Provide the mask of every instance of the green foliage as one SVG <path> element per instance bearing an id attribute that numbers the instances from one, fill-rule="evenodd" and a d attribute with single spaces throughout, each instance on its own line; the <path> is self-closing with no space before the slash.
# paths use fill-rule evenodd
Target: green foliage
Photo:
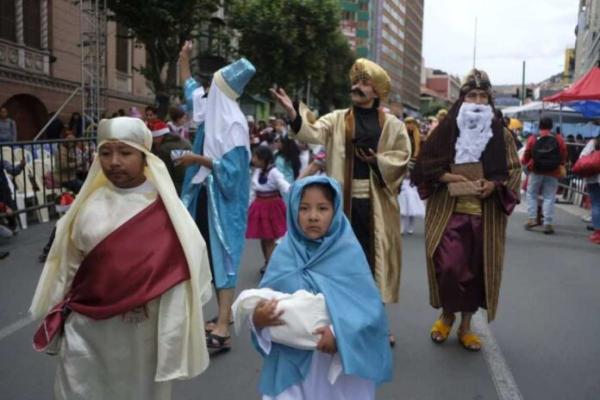
<path id="1" fill-rule="evenodd" d="M 421 114 L 427 117 L 432 116 L 436 116 L 438 111 L 441 109 L 448 108 L 448 104 L 444 102 L 440 102 L 436 100 L 433 101 L 429 103 L 428 103 L 426 107 L 422 107 L 421 112 Z"/>
<path id="2" fill-rule="evenodd" d="M 149 82 L 158 100 L 161 111 L 165 112 L 170 96 L 176 92 L 177 64 L 179 52 L 185 40 L 190 39 L 194 30 L 200 23 L 209 19 L 211 14 L 217 10 L 221 2 L 217 0 L 108 0 L 108 7 L 114 14 L 111 18 L 129 29 L 135 40 L 143 44 L 147 52 L 147 65 L 139 70 Z M 166 74 L 162 73 L 166 67 Z"/>
<path id="3" fill-rule="evenodd" d="M 228 3 L 229 25 L 240 33 L 239 54 L 246 57 L 257 67 L 257 74 L 251 82 L 250 90 L 262 93 L 275 84 L 286 89 L 292 96 L 305 89 L 309 78 L 314 93 L 321 99 L 330 104 L 335 104 L 339 99 L 335 92 L 343 83 L 346 87 L 344 91 L 347 97 L 347 75 L 353 56 L 348 44 L 340 33 L 340 8 L 338 0 L 235 0 Z"/>

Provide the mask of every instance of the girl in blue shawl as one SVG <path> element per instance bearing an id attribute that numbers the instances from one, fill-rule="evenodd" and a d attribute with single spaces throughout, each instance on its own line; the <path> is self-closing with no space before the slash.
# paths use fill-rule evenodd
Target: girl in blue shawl
<path id="1" fill-rule="evenodd" d="M 252 318 L 254 343 L 264 359 L 259 388 L 265 400 L 301 399 L 360 400 L 375 399 L 375 385 L 390 380 L 392 372 L 391 353 L 388 340 L 388 325 L 381 299 L 364 254 L 343 212 L 341 188 L 335 180 L 323 176 L 300 179 L 290 189 L 287 211 L 288 232 L 273 254 L 266 273 L 259 287 L 286 293 L 293 293 L 302 289 L 315 294 L 323 293 L 332 325 L 317 329 L 314 334 L 322 336 L 315 351 L 303 350 L 271 342 L 267 327 L 281 324 L 281 314 L 276 311 L 276 301 L 261 302 L 256 306 Z M 342 366 L 336 376 L 335 363 Z"/>

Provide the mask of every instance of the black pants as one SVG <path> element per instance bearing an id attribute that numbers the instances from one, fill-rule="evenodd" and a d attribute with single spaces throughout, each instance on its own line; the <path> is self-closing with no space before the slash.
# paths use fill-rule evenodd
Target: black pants
<path id="1" fill-rule="evenodd" d="M 196 223 L 200 232 L 204 239 L 206 244 L 211 272 L 214 276 L 212 257 L 210 243 L 210 237 L 208 207 L 208 195 L 206 187 L 202 186 L 200 190 L 199 196 L 197 204 Z"/>
<path id="2" fill-rule="evenodd" d="M 356 236 L 363 249 L 372 272 L 374 274 L 374 255 L 373 230 L 372 207 L 370 199 L 362 199 L 352 198 L 351 215 L 351 225 Z"/>

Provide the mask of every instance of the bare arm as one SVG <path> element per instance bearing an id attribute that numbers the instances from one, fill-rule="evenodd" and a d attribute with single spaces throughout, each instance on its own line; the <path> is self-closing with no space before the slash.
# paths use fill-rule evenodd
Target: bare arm
<path id="1" fill-rule="evenodd" d="M 180 79 L 183 84 L 185 82 L 191 77 L 190 60 L 193 46 L 191 41 L 186 41 L 183 46 L 180 52 L 179 58 L 180 74 Z"/>

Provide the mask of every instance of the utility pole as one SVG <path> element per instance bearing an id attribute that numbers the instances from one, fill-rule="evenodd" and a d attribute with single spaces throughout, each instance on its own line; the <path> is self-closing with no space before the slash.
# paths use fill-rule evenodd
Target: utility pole
<path id="1" fill-rule="evenodd" d="M 523 60 L 522 69 L 522 77 L 521 96 L 521 105 L 523 105 L 525 101 L 526 92 L 525 89 L 525 82 L 526 66 L 526 62 L 527 61 Z"/>
<path id="2" fill-rule="evenodd" d="M 477 38 L 477 17 L 475 19 L 474 36 L 474 40 L 473 59 L 473 70 L 476 66 L 476 56 Z"/>

